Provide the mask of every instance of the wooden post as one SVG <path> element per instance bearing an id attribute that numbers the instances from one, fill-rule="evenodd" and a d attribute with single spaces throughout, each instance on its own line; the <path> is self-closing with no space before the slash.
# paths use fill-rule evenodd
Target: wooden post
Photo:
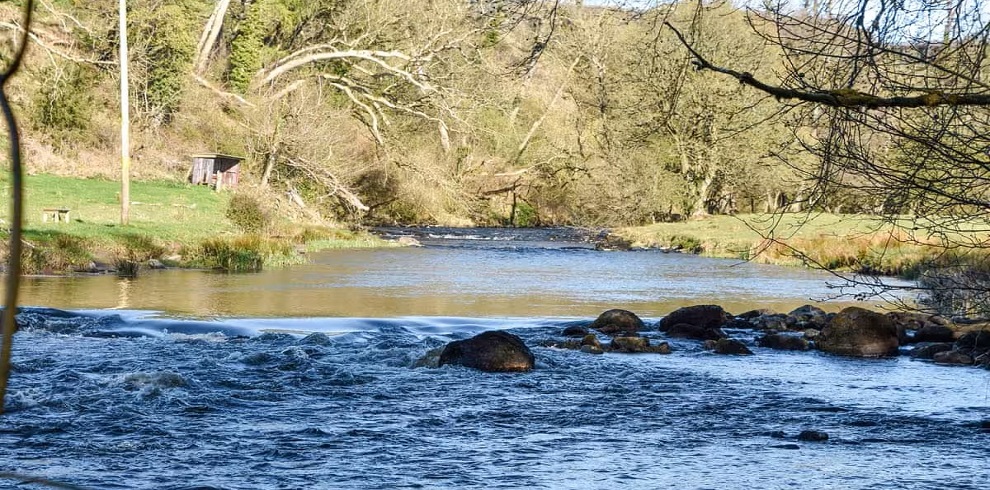
<path id="1" fill-rule="evenodd" d="M 129 221 L 129 173 L 130 169 L 129 140 L 129 98 L 128 65 L 128 54 L 126 16 L 126 0 L 119 0 L 119 52 L 120 74 L 121 122 L 121 212 L 120 220 L 121 225 L 127 225 Z"/>

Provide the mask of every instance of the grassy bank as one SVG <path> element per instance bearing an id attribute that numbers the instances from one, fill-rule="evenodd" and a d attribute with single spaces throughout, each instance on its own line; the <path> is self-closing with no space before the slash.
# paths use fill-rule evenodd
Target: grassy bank
<path id="1" fill-rule="evenodd" d="M 949 260 L 959 260 L 957 256 L 950 257 L 933 241 L 912 235 L 876 217 L 859 215 L 797 214 L 714 216 L 702 219 L 618 229 L 615 233 L 637 247 L 665 247 L 714 257 L 735 258 L 763 263 L 819 267 L 833 270 L 863 272 L 912 278 L 928 267 Z"/>
<path id="2" fill-rule="evenodd" d="M 326 248 L 384 246 L 388 243 L 362 233 L 324 226 L 304 226 L 278 217 L 269 210 L 263 210 L 266 225 L 249 233 L 228 217 L 232 193 L 213 191 L 207 187 L 167 181 L 132 182 L 129 225 L 120 225 L 119 183 L 106 180 L 36 175 L 25 178 L 25 273 L 57 273 L 85 269 L 95 262 L 113 269 L 154 259 L 170 265 L 215 268 L 230 270 L 248 270 L 303 261 L 300 251 Z M 53 208 L 68 209 L 69 222 L 45 221 L 43 210 Z M 0 201 L 9 203 L 9 187 L 4 180 Z M 9 209 L 5 205 L 1 215 L 6 222 Z M 7 245 L 5 241 L 0 247 L 0 251 L 5 256 Z"/>

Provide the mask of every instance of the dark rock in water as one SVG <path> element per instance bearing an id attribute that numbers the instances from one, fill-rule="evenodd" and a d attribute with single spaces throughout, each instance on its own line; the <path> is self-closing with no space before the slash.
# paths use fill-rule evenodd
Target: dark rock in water
<path id="1" fill-rule="evenodd" d="M 589 331 L 586 327 L 578 325 L 573 325 L 565 328 L 562 333 L 563 336 L 572 337 L 583 337 L 587 335 Z"/>
<path id="2" fill-rule="evenodd" d="M 534 368 L 535 358 L 529 349 L 519 337 L 503 331 L 488 331 L 468 339 L 448 343 L 440 354 L 438 365 L 454 364 L 490 372 L 505 372 L 528 371 Z"/>
<path id="3" fill-rule="evenodd" d="M 633 353 L 647 353 L 670 354 L 670 348 L 668 342 L 662 342 L 656 345 L 651 345 L 648 338 L 642 337 L 614 337 L 608 348 L 610 352 Z"/>
<path id="4" fill-rule="evenodd" d="M 980 423 L 980 430 L 983 432 L 990 432 L 990 420 L 985 420 Z"/>
<path id="5" fill-rule="evenodd" d="M 709 340 L 704 343 L 706 347 L 718 354 L 731 355 L 753 355 L 752 351 L 743 343 L 739 340 L 722 338 L 724 339 L 713 340 Z"/>
<path id="6" fill-rule="evenodd" d="M 750 320 L 761 316 L 772 315 L 775 313 L 769 309 L 754 309 L 742 313 L 736 316 L 736 318 L 747 320 Z"/>
<path id="7" fill-rule="evenodd" d="M 936 343 L 923 346 L 917 347 L 910 352 L 911 357 L 917 359 L 929 360 L 933 359 L 936 354 L 953 350 L 953 344 L 949 343 Z"/>
<path id="8" fill-rule="evenodd" d="M 442 347 L 429 350 L 424 356 L 414 362 L 413 367 L 417 368 L 422 367 L 431 368 L 435 368 L 439 366 L 439 361 L 441 353 L 444 349 Z"/>
<path id="9" fill-rule="evenodd" d="M 588 346 L 594 347 L 600 349 L 602 348 L 601 344 L 597 337 L 593 334 L 587 334 L 582 338 L 581 347 Z"/>
<path id="10" fill-rule="evenodd" d="M 748 321 L 744 319 L 738 318 L 733 318 L 722 327 L 728 329 L 741 329 L 752 330 L 754 327 L 754 325 Z"/>
<path id="11" fill-rule="evenodd" d="M 915 342 L 954 342 L 954 331 L 947 326 L 934 324 L 927 324 L 916 330 L 912 340 Z"/>
<path id="12" fill-rule="evenodd" d="M 703 329 L 718 329 L 727 323 L 731 317 L 721 306 L 715 305 L 697 305 L 693 306 L 680 308 L 672 312 L 663 319 L 659 326 L 661 331 L 667 331 L 676 325 L 683 324 L 699 327 Z"/>
<path id="13" fill-rule="evenodd" d="M 799 321 L 803 322 L 807 322 L 817 317 L 824 318 L 826 314 L 826 312 L 820 308 L 812 305 L 804 305 L 790 312 L 788 315 L 794 317 Z"/>
<path id="14" fill-rule="evenodd" d="M 680 338 L 685 338 L 697 340 L 716 340 L 727 337 L 719 328 L 711 328 L 681 323 L 672 326 L 666 331 L 667 337 Z"/>
<path id="15" fill-rule="evenodd" d="M 331 339 L 327 334 L 319 332 L 315 332 L 305 337 L 299 341 L 300 344 L 307 345 L 316 345 L 325 346 L 331 344 Z"/>
<path id="16" fill-rule="evenodd" d="M 603 354 L 604 352 L 601 346 L 585 345 L 581 345 L 580 351 L 584 353 L 595 354 Z"/>
<path id="17" fill-rule="evenodd" d="M 960 351 L 953 350 L 949 351 L 945 351 L 934 354 L 933 359 L 937 364 L 960 365 L 972 365 L 974 361 L 973 357 Z"/>
<path id="18" fill-rule="evenodd" d="M 783 444 L 779 445 L 769 446 L 772 448 L 778 449 L 795 450 L 799 450 L 800 446 L 796 444 Z"/>
<path id="19" fill-rule="evenodd" d="M 639 317 L 630 311 L 619 309 L 612 309 L 604 312 L 590 325 L 590 329 L 597 330 L 607 334 L 626 333 L 636 333 L 645 329 L 645 325 Z"/>
<path id="20" fill-rule="evenodd" d="M 642 352 L 650 346 L 649 339 L 644 337 L 627 337 L 623 336 L 613 338 L 609 346 L 609 351 L 620 352 Z"/>
<path id="21" fill-rule="evenodd" d="M 820 442 L 829 440 L 829 435 L 825 432 L 810 430 L 804 430 L 799 434 L 797 438 L 801 441 L 814 442 Z"/>
<path id="22" fill-rule="evenodd" d="M 780 350 L 809 350 L 810 344 L 806 339 L 797 336 L 775 333 L 771 333 L 757 339 L 757 344 L 762 347 Z"/>
<path id="23" fill-rule="evenodd" d="M 754 328 L 760 330 L 783 331 L 788 329 L 788 317 L 786 315 L 778 314 L 769 314 L 751 319 L 750 321 L 754 326 Z"/>
<path id="24" fill-rule="evenodd" d="M 917 342 L 951 342 L 953 339 L 952 334 L 952 330 L 947 328 L 944 320 L 937 316 L 914 312 L 889 312 L 886 315 L 900 331 L 906 331 L 911 330 L 916 331 L 915 337 L 906 337 L 902 339 L 902 343 Z M 946 327 L 946 329 L 938 329 L 926 331 L 932 327 Z"/>
<path id="25" fill-rule="evenodd" d="M 990 349 L 990 330 L 982 330 L 978 331 L 971 331 L 961 336 L 956 342 L 956 347 L 960 349 Z"/>
<path id="26" fill-rule="evenodd" d="M 848 307 L 839 312 L 826 327 L 822 329 L 820 336 L 815 341 L 818 349 L 831 354 L 858 357 L 880 357 L 897 355 L 899 346 L 898 331 L 889 318 L 884 315 L 858 307 Z"/>

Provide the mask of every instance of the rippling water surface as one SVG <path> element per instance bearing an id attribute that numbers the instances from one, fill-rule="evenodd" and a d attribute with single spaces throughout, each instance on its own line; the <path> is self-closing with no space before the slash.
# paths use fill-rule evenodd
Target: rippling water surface
<path id="1" fill-rule="evenodd" d="M 695 271 L 719 270 L 721 261 L 649 253 L 603 254 L 560 247 L 531 250 L 464 246 L 366 252 L 365 259 L 378 260 L 387 253 L 428 255 L 442 270 L 463 269 L 465 276 L 419 282 L 434 269 L 406 269 L 397 261 L 380 264 L 381 272 L 342 277 L 329 272 L 361 261 L 348 252 L 320 255 L 316 264 L 295 270 L 307 279 L 283 285 L 287 291 L 321 290 L 326 304 L 334 304 L 332 282 L 358 291 L 351 301 L 379 297 L 431 298 L 425 306 L 396 307 L 377 316 L 364 305 L 342 304 L 339 315 L 273 310 L 198 320 L 224 312 L 177 308 L 180 318 L 146 310 L 109 310 L 105 304 L 50 304 L 75 311 L 34 308 L 21 312 L 7 413 L 0 418 L 0 470 L 94 488 L 688 488 L 986 488 L 990 435 L 979 428 L 990 416 L 990 375 L 986 370 L 942 367 L 909 359 L 855 360 L 810 353 L 775 352 L 751 345 L 753 332 L 733 331 L 757 353 L 750 357 L 717 356 L 702 350 L 697 342 L 672 340 L 673 355 L 590 355 L 538 346 L 575 320 L 586 320 L 626 299 L 653 320 L 669 310 L 669 303 L 646 299 L 646 290 L 655 290 L 663 261 L 691 260 Z M 458 367 L 418 367 L 416 362 L 432 349 L 488 329 L 509 329 L 534 349 L 538 369 L 525 374 L 486 374 Z M 823 277 L 788 271 L 776 279 L 764 277 L 740 299 L 732 280 L 705 282 L 708 294 L 727 301 L 772 303 L 777 290 L 787 304 L 824 291 Z M 546 272 L 567 263 L 572 272 L 535 278 L 523 268 L 490 281 L 468 268 L 521 255 L 536 256 Z M 272 281 L 254 290 L 251 276 L 220 276 L 262 294 L 277 290 Z M 797 433 L 807 429 L 828 432 L 827 442 L 798 442 Z M 617 261 L 625 272 L 597 283 L 593 274 L 616 269 Z M 527 288 L 537 288 L 538 308 L 524 306 Z M 522 314 L 508 315 L 504 304 L 522 304 Z"/>

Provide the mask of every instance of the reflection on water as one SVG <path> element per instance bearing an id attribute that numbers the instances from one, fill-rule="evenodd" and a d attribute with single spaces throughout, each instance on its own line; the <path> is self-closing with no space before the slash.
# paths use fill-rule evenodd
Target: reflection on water
<path id="1" fill-rule="evenodd" d="M 130 289 L 132 282 L 132 278 L 122 278 L 117 281 L 119 291 L 118 292 L 118 302 L 114 309 L 127 309 L 131 308 L 130 301 Z"/>
<path id="2" fill-rule="evenodd" d="M 229 274 L 187 270 L 143 271 L 138 279 L 121 279 L 111 276 L 87 277 L 38 277 L 24 279 L 21 304 L 73 309 L 108 308 L 154 310 L 193 316 L 309 316 L 384 317 L 407 316 L 592 316 L 613 307 L 630 309 L 646 317 L 659 317 L 678 307 L 692 304 L 717 303 L 736 313 L 761 306 L 783 311 L 834 295 L 834 276 L 814 271 L 650 251 L 624 252 L 597 252 L 582 244 L 512 240 L 471 241 L 446 238 L 424 240 L 427 247 L 367 250 L 337 250 L 312 254 L 307 264 L 249 274 Z M 824 304 L 826 309 L 836 310 L 849 302 Z"/>

